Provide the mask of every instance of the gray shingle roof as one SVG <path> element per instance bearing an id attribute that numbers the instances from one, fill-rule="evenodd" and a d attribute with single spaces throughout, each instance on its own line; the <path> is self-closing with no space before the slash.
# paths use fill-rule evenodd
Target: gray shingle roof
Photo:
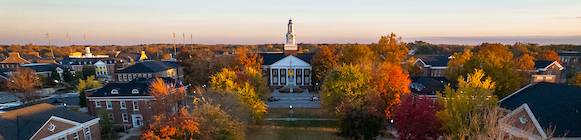
<path id="1" fill-rule="evenodd" d="M 541 69 L 546 67 L 553 63 L 555 61 L 545 60 L 538 60 L 536 61 L 535 62 L 535 68 L 537 69 Z"/>
<path id="2" fill-rule="evenodd" d="M 109 83 L 102 87 L 103 88 L 98 89 L 91 94 L 90 97 L 105 97 L 124 96 L 150 96 L 149 93 L 149 86 L 151 82 L 155 79 L 149 79 L 139 78 L 134 80 L 127 83 Z M 171 78 L 161 78 L 167 83 L 173 83 L 179 86 L 179 82 L 177 82 Z M 133 94 L 131 90 L 136 89 L 140 93 L 136 94 Z M 115 89 L 118 91 L 118 94 L 112 94 L 111 91 Z"/>
<path id="3" fill-rule="evenodd" d="M 285 54 L 281 52 L 282 53 L 260 53 L 261 58 L 262 56 L 263 64 L 261 65 L 271 65 L 282 59 L 286 57 L 286 55 Z M 296 57 L 310 64 L 312 59 L 313 55 L 312 53 L 300 53 L 296 55 Z"/>
<path id="4" fill-rule="evenodd" d="M 550 125 L 555 127 L 554 136 L 581 137 L 581 87 L 564 84 L 539 83 L 528 87 L 517 93 L 516 93 L 500 101 L 500 106 L 506 109 L 513 110 L 526 103 L 529 107 L 543 129 L 547 129 Z"/>
<path id="5" fill-rule="evenodd" d="M 52 116 L 54 116 L 73 121 L 80 123 L 84 123 L 94 119 L 97 117 L 77 112 L 70 111 L 65 108 L 61 107 L 59 108 L 50 104 L 42 103 L 14 110 L 0 114 L 0 133 L 5 139 L 10 140 L 26 140 L 33 136 L 36 131 L 41 128 L 44 123 Z"/>
<path id="6" fill-rule="evenodd" d="M 448 67 L 449 55 L 420 55 L 419 54 L 418 59 L 420 59 L 427 65 L 431 65 L 433 67 Z"/>

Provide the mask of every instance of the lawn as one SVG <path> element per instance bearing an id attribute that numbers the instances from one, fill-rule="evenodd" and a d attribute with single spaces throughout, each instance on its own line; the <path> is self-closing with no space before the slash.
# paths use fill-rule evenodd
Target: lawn
<path id="1" fill-rule="evenodd" d="M 262 125 L 258 126 L 252 126 L 247 128 L 246 139 L 253 140 L 344 140 L 336 135 L 337 131 L 335 128 L 314 128 L 306 127 L 308 128 L 302 127 L 287 127 L 269 126 Z"/>
<path id="2" fill-rule="evenodd" d="M 293 112 L 293 117 L 298 118 L 335 118 L 332 113 L 330 113 L 326 110 L 325 109 L 305 108 L 295 108 Z M 269 109 L 268 111 L 267 118 L 282 118 L 289 117 L 289 110 L 287 109 L 280 109 L 276 108 L 278 109 Z"/>

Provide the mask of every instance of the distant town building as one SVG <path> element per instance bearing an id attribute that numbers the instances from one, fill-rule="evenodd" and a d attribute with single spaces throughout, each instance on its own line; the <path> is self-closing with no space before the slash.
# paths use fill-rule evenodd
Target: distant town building
<path id="1" fill-rule="evenodd" d="M 90 47 L 86 47 L 85 50 L 85 54 L 80 56 L 79 52 L 73 53 L 69 56 L 64 58 L 61 62 L 62 65 L 65 65 L 70 67 L 73 71 L 77 72 L 81 72 L 83 71 L 83 67 L 86 66 L 94 67 L 96 73 L 95 77 L 101 80 L 112 80 L 112 75 L 114 75 L 116 68 L 115 63 L 116 63 L 115 59 L 111 58 L 110 59 L 108 55 L 93 55 L 90 51 Z"/>
<path id="2" fill-rule="evenodd" d="M 499 103 L 501 108 L 506 109 L 507 114 L 498 121 L 502 131 L 507 134 L 501 139 L 581 139 L 581 110 L 581 87 L 565 84 L 543 83 L 534 83 L 527 86 L 500 100 Z"/>
<path id="3" fill-rule="evenodd" d="M 420 68 L 420 76 L 433 77 L 445 77 L 445 72 L 447 68 L 448 70 L 448 61 L 453 57 L 449 55 L 420 55 L 415 57 L 417 57 L 417 58 L 414 65 L 415 65 Z"/>
<path id="4" fill-rule="evenodd" d="M 64 107 L 58 107 L 45 103 L 29 106 L 19 107 L 6 112 L 0 113 L 0 139 L 13 140 L 35 140 L 46 139 L 50 140 L 54 139 L 87 140 L 100 140 L 101 138 L 100 133 L 99 118 L 85 114 L 68 110 Z"/>
<path id="5" fill-rule="evenodd" d="M 306 88 L 311 86 L 314 84 L 311 82 L 312 76 L 312 67 L 310 63 L 313 54 L 300 53 L 298 52 L 299 48 L 296 43 L 292 20 L 289 20 L 287 27 L 286 40 L 283 52 L 271 52 L 259 53 L 262 57 L 263 61 L 262 67 L 263 71 L 263 75 L 267 77 L 269 86 L 278 88 L 288 86 L 293 86 Z"/>

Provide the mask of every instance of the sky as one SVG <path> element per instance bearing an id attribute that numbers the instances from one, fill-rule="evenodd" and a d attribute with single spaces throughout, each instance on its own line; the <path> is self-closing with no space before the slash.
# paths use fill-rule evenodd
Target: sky
<path id="1" fill-rule="evenodd" d="M 482 42 L 497 42 L 511 44 L 518 41 L 545 44 L 581 44 L 581 0 L 283 0 L 129 0 L 0 0 L 0 44 L 48 44 L 50 39 L 51 45 L 90 44 L 103 45 L 107 44 L 128 45 L 150 43 L 170 43 L 175 42 L 171 34 L 176 33 L 175 43 L 222 44 L 250 44 L 283 43 L 288 19 L 292 18 L 294 22 L 297 42 L 306 43 L 376 43 L 380 36 L 393 32 L 399 35 L 406 41 L 422 40 L 438 44 L 478 44 Z"/>

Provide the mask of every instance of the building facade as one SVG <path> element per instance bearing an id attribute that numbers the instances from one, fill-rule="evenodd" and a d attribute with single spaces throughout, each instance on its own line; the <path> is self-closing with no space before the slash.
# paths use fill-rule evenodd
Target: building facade
<path id="1" fill-rule="evenodd" d="M 149 92 L 149 86 L 153 79 L 138 79 L 125 83 L 109 83 L 101 88 L 87 94 L 87 106 L 90 114 L 96 115 L 99 110 L 104 110 L 114 124 L 120 125 L 129 128 L 139 127 L 143 126 L 152 120 L 155 110 L 152 104 L 155 99 Z M 175 84 L 179 87 L 183 85 L 176 84 L 176 81 L 170 78 L 164 78 L 164 81 L 169 84 Z"/>

